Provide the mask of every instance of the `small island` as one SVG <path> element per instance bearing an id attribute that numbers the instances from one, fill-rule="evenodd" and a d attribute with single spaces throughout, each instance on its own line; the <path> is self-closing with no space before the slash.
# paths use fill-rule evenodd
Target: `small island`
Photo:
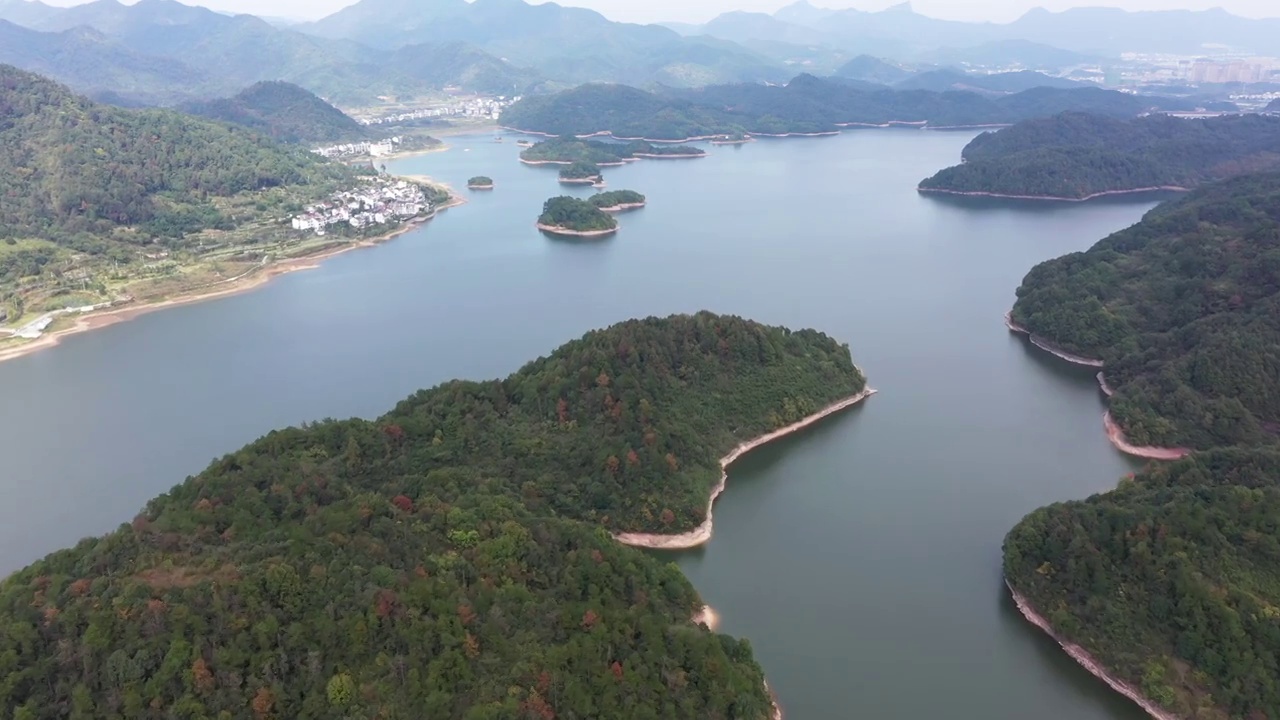
<path id="1" fill-rule="evenodd" d="M 618 224 L 614 218 L 588 201 L 566 196 L 559 196 L 548 200 L 544 205 L 543 212 L 536 223 L 539 230 L 555 235 L 581 237 L 603 237 L 617 232 Z"/>
<path id="2" fill-rule="evenodd" d="M 492 190 L 494 187 L 494 183 L 493 179 L 487 176 L 476 176 L 469 179 L 467 185 L 468 189 L 475 190 Z"/>
<path id="3" fill-rule="evenodd" d="M 643 140 L 624 143 L 579 139 L 571 135 L 542 141 L 523 151 L 520 156 L 521 162 L 531 165 L 553 164 L 566 165 L 577 162 L 590 162 L 600 166 L 619 166 L 642 158 L 657 159 L 692 159 L 705 157 L 707 153 L 702 149 L 686 145 L 658 145 Z"/>
<path id="4" fill-rule="evenodd" d="M 647 198 L 642 194 L 631 190 L 616 190 L 596 194 L 587 201 L 591 204 L 605 213 L 619 212 L 645 207 Z"/>
<path id="5" fill-rule="evenodd" d="M 561 168 L 559 172 L 559 182 L 563 184 L 603 185 L 603 176 L 598 165 L 588 161 L 578 161 Z"/>

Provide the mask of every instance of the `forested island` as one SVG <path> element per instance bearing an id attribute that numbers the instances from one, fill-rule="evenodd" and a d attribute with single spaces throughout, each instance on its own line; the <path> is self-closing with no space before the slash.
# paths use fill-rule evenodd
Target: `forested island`
<path id="1" fill-rule="evenodd" d="M 36 75 L 0 65 L 0 198 L 0 294 L 3 319 L 21 339 L 38 336 L 56 312 L 132 301 L 137 303 L 222 288 L 270 263 L 336 247 L 333 238 L 299 237 L 289 226 L 291 216 L 339 191 L 358 186 L 362 171 L 322 159 L 300 147 L 285 146 L 246 129 L 166 110 L 127 110 L 94 103 Z M 0 338 L 0 355 L 22 340 Z"/>
<path id="2" fill-rule="evenodd" d="M 644 207 L 647 202 L 646 198 L 643 194 L 629 190 L 617 190 L 598 193 L 590 198 L 589 202 L 594 206 L 605 212 L 617 212 Z"/>
<path id="3" fill-rule="evenodd" d="M 963 151 L 963 164 L 943 170 L 920 184 L 921 191 L 959 194 L 1073 200 L 1084 200 L 1106 195 L 1157 190 L 1186 190 L 1208 182 L 1246 173 L 1280 168 L 1280 117 L 1254 114 L 1187 120 L 1158 114 L 1127 119 L 1072 112 L 1045 118 L 1028 120 L 1001 131 L 977 136 Z"/>
<path id="4" fill-rule="evenodd" d="M 615 233 L 618 228 L 617 220 L 591 202 L 568 196 L 559 196 L 546 201 L 542 212 L 537 221 L 537 227 L 545 232 L 560 235 L 587 237 L 599 237 Z"/>
<path id="5" fill-rule="evenodd" d="M 1104 239 L 1089 250 L 1039 264 L 1024 278 L 1011 314 L 1014 323 L 1068 353 L 1103 360 L 1105 385 L 1110 393 L 1110 416 L 1132 445 L 1195 449 L 1274 442 L 1280 429 L 1280 278 L 1280 173 L 1263 173 L 1210 184 L 1177 201 L 1155 208 L 1138 224 Z"/>
<path id="6" fill-rule="evenodd" d="M 606 529 L 674 531 L 699 522 L 719 472 L 717 458 L 739 443 L 857 392 L 865 385 L 845 347 L 819 332 L 762 326 L 739 318 L 704 314 L 630 321 L 587 334 L 501 380 L 451 382 L 415 394 L 377 420 L 328 421 L 270 433 L 160 496 L 115 532 L 57 552 L 0 582 L 0 697 L 16 718 L 91 717 L 474 718 L 771 718 L 773 706 L 748 643 L 712 633 L 691 620 L 703 602 L 674 565 L 614 542 Z"/>
<path id="7" fill-rule="evenodd" d="M 1052 633 L 1076 659 L 1159 718 L 1272 718 L 1280 716 L 1280 541 L 1275 528 L 1280 514 L 1280 451 L 1273 446 L 1263 450 L 1211 450 L 1171 464 L 1157 465 L 1121 482 L 1117 490 L 1081 501 L 1058 504 L 1033 512 L 1010 532 L 1004 543 L 1004 574 L 1024 614 Z"/>
<path id="8" fill-rule="evenodd" d="M 300 143 L 346 142 L 371 139 L 371 134 L 367 128 L 309 91 L 288 82 L 269 81 L 258 83 L 230 98 L 188 103 L 178 108 L 185 112 L 243 126 L 283 142 Z"/>
<path id="9" fill-rule="evenodd" d="M 505 110 L 500 121 L 505 127 L 557 136 L 611 134 L 614 138 L 671 141 L 710 139 L 725 136 L 741 138 L 746 134 L 781 135 L 834 133 L 847 126 L 886 126 L 894 123 L 932 127 L 983 126 L 1007 124 L 1068 111 L 1080 111 L 1116 117 L 1132 117 L 1153 109 L 1179 109 L 1185 103 L 1165 98 L 1140 97 L 1098 88 L 1038 88 L 996 97 L 961 91 L 871 89 L 839 79 L 800 75 L 784 86 L 757 84 L 720 85 L 696 89 L 664 88 L 655 93 L 626 86 L 592 84 L 551 95 L 529 96 Z"/>
<path id="10" fill-rule="evenodd" d="M 570 136 L 541 141 L 521 152 L 520 159 L 527 164 L 569 164 L 577 162 L 587 162 L 602 166 L 619 165 L 638 158 L 698 158 L 706 156 L 706 151 L 686 145 L 656 145 L 643 141 L 635 141 L 624 143 L 615 143 L 575 138 Z"/>
<path id="11" fill-rule="evenodd" d="M 558 173 L 559 181 L 565 184 L 602 184 L 603 178 L 600 167 L 595 163 L 587 161 L 577 161 L 561 167 Z"/>
<path id="12" fill-rule="evenodd" d="M 493 179 L 487 176 L 474 176 L 468 180 L 467 185 L 469 189 L 478 190 L 490 190 L 494 188 L 494 183 Z"/>

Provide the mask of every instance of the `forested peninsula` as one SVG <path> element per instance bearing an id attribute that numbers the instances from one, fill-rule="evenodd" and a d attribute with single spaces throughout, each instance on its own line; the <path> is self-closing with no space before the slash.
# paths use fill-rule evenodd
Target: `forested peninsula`
<path id="1" fill-rule="evenodd" d="M 1012 529 L 1004 543 L 1004 574 L 1023 612 L 1050 631 L 1077 660 L 1158 717 L 1215 720 L 1280 717 L 1280 540 L 1276 526 L 1280 513 L 1280 451 L 1273 446 L 1264 450 L 1229 449 L 1203 452 L 1171 464 L 1156 465 L 1120 483 L 1116 491 L 1037 510 Z"/>
<path id="2" fill-rule="evenodd" d="M 883 126 L 899 124 L 939 127 L 1001 125 L 1072 110 L 1116 117 L 1131 117 L 1171 102 L 1166 99 L 1136 96 L 1097 88 L 1037 88 L 999 97 L 989 97 L 972 92 L 872 89 L 837 79 L 800 75 L 784 86 L 753 84 L 720 85 L 691 90 L 665 88 L 655 93 L 621 85 L 586 85 L 556 94 L 527 97 L 505 110 L 499 122 L 509 128 L 557 136 L 584 136 L 608 134 L 620 139 L 642 139 L 666 142 L 721 137 L 743 137 L 744 132 L 763 135 L 819 134 L 834 133 L 847 126 Z"/>
<path id="3" fill-rule="evenodd" d="M 1263 173 L 1210 184 L 1177 201 L 1155 208 L 1138 224 L 1102 240 L 1086 252 L 1072 254 L 1037 265 L 1024 279 L 1011 314 L 1012 322 L 1055 346 L 1075 355 L 1103 360 L 1105 384 L 1111 392 L 1110 415 L 1131 445 L 1204 450 L 1221 445 L 1272 443 L 1280 432 L 1280 288 L 1280 173 Z"/>
<path id="4" fill-rule="evenodd" d="M 641 140 L 625 143 L 615 143 L 575 138 L 571 136 L 538 142 L 520 153 L 521 162 L 532 165 L 545 164 L 568 164 L 583 162 L 604 166 L 619 165 L 641 158 L 668 159 L 705 157 L 707 153 L 702 149 L 685 145 L 656 145 Z"/>
<path id="5" fill-rule="evenodd" d="M 114 533 L 50 555 L 0 583 L 0 701 L 20 718 L 310 717 L 552 718 L 770 718 L 774 708 L 748 643 L 712 633 L 690 620 L 703 602 L 674 566 L 615 542 L 606 532 L 627 529 L 672 532 L 698 524 L 720 471 L 717 459 L 737 445 L 866 389 L 847 348 L 821 333 L 763 326 L 741 318 L 702 314 L 630 321 L 585 335 L 502 380 L 451 382 L 419 392 L 377 420 L 328 421 L 271 433 L 162 495 Z"/>
<path id="6" fill-rule="evenodd" d="M 962 151 L 963 164 L 943 170 L 920 184 L 921 191 L 957 194 L 1068 200 L 1085 200 L 1107 195 L 1158 190 L 1187 190 L 1208 182 L 1251 172 L 1280 169 L 1280 117 L 1254 114 L 1187 120 L 1158 114 L 1128 119 L 1072 112 L 1025 121 L 998 132 L 979 135 Z"/>

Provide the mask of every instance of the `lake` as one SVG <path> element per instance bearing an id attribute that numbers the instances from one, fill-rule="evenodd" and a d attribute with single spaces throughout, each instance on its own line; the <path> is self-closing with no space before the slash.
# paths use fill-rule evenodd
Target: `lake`
<path id="1" fill-rule="evenodd" d="M 1139 219 L 1152 201 L 1043 206 L 961 202 L 917 195 L 916 182 L 955 161 L 972 134 L 872 129 L 824 138 L 761 141 L 744 147 L 713 147 L 705 160 L 645 161 L 604 171 L 610 187 L 647 193 L 650 207 L 620 216 L 621 233 L 601 242 L 549 240 L 532 226 L 545 199 L 564 192 L 554 169 L 521 166 L 516 145 L 483 136 L 452 138 L 450 151 L 393 162 L 395 172 L 428 174 L 461 189 L 471 175 L 490 175 L 498 186 L 387 245 L 343 255 L 247 294 L 161 312 L 68 339 L 57 348 L 0 364 L 0 492 L 0 574 L 131 519 L 147 500 L 272 428 L 328 417 L 377 416 L 416 389 L 450 379 L 499 377 L 583 332 L 631 317 L 709 310 L 795 327 L 815 327 L 847 343 L 879 394 L 854 410 L 749 455 L 734 467 L 716 513 L 715 538 L 704 549 L 670 555 L 723 617 L 723 631 L 749 638 L 790 720 L 961 718 L 992 720 L 1136 720 L 1142 713 L 1085 673 L 1016 613 L 1001 584 L 1000 544 L 1006 531 L 1036 506 L 1107 490 L 1137 465 L 1110 447 L 1101 427 L 1104 405 L 1090 370 L 1065 365 L 1006 331 L 1002 319 L 1024 274 L 1037 262 L 1082 249 Z"/>

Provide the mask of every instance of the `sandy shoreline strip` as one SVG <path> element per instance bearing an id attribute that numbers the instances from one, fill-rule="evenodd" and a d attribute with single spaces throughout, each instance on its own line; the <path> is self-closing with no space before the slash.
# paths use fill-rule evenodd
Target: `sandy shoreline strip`
<path id="1" fill-rule="evenodd" d="M 1016 605 L 1026 620 L 1035 625 L 1057 642 L 1067 654 L 1090 673 L 1104 682 L 1115 691 L 1125 696 L 1137 704 L 1153 718 L 1157 720 L 1182 720 L 1168 711 L 1163 709 L 1141 694 L 1137 689 L 1113 675 L 1082 647 L 1059 636 L 1046 619 L 1039 615 L 1026 599 L 1006 579 L 1006 584 Z"/>
<path id="2" fill-rule="evenodd" d="M 602 211 L 608 213 L 616 213 L 646 207 L 647 202 L 639 202 L 637 203 L 623 203 L 607 207 L 598 208 Z"/>
<path id="3" fill-rule="evenodd" d="M 1136 446 L 1129 443 L 1122 428 L 1116 423 L 1108 411 L 1104 415 L 1104 424 L 1108 437 L 1114 446 L 1125 453 L 1137 457 L 1154 460 L 1180 460 L 1193 452 L 1186 448 L 1165 448 L 1149 446 Z"/>
<path id="4" fill-rule="evenodd" d="M 1011 311 L 1005 314 L 1005 324 L 1011 331 L 1028 336 L 1032 344 L 1045 351 L 1073 364 L 1096 368 L 1102 368 L 1105 363 L 1101 360 L 1085 357 L 1071 353 L 1034 334 L 1028 329 L 1016 323 L 1012 318 Z"/>
<path id="5" fill-rule="evenodd" d="M 962 191 L 940 188 L 934 188 L 918 186 L 918 192 L 926 194 L 937 194 L 968 197 L 982 197 L 1002 199 L 1079 203 L 1103 197 L 1131 195 L 1158 192 L 1190 192 L 1189 188 L 1178 186 L 1157 186 L 1117 190 L 1102 191 L 1081 197 L 1075 197 L 1044 195 L 1029 195 L 1011 194 L 977 191 Z"/>
<path id="6" fill-rule="evenodd" d="M 618 227 L 605 230 L 587 231 L 576 231 L 557 226 L 546 225 L 542 223 L 536 223 L 536 227 L 541 231 L 556 235 L 591 238 L 597 237 L 601 237 L 614 234 L 618 232 Z"/>
<path id="7" fill-rule="evenodd" d="M 169 299 L 133 305 L 125 305 L 79 316 L 73 326 L 45 334 L 30 342 L 0 351 L 0 362 L 16 358 L 57 346 L 63 338 L 125 322 L 155 311 L 227 297 L 257 289 L 276 277 L 294 272 L 318 268 L 322 261 L 355 250 L 377 246 L 411 231 L 433 219 L 442 211 L 465 203 L 466 199 L 451 192 L 451 199 L 427 216 L 410 220 L 394 230 L 379 236 L 350 242 L 336 248 L 313 254 L 265 264 L 236 277 L 216 282 Z"/>
<path id="8" fill-rule="evenodd" d="M 699 526 L 685 533 L 675 534 L 621 533 L 615 535 L 615 539 L 626 545 L 654 549 L 673 550 L 694 548 L 711 540 L 713 528 L 713 507 L 716 500 L 725 489 L 728 477 L 727 472 L 729 466 L 740 457 L 758 447 L 801 430 L 825 418 L 855 405 L 878 391 L 868 386 L 862 392 L 835 403 L 797 422 L 740 444 L 720 460 L 722 472 L 720 481 L 711 493 L 705 519 Z"/>
<path id="9" fill-rule="evenodd" d="M 1123 430 L 1114 420 L 1109 411 L 1104 414 L 1104 427 L 1108 438 L 1115 448 L 1126 454 L 1142 458 L 1156 460 L 1177 460 L 1185 457 L 1194 451 L 1186 448 L 1166 448 L 1146 446 L 1135 446 L 1128 442 Z M 1033 334 L 1026 328 L 1014 322 L 1011 311 L 1005 314 L 1005 325 L 1013 332 L 1029 336 L 1031 342 L 1037 347 L 1073 364 L 1099 368 L 1096 378 L 1102 392 L 1109 398 L 1115 394 L 1115 389 L 1109 385 L 1102 370 L 1104 362 L 1075 355 L 1062 350 Z"/>
<path id="10" fill-rule="evenodd" d="M 558 166 L 566 166 L 573 165 L 575 161 L 537 160 L 528 160 L 523 158 L 519 158 L 519 162 L 526 165 L 533 166 L 545 166 L 549 165 Z M 636 158 L 630 158 L 617 161 L 610 161 L 594 163 L 597 167 L 621 167 L 631 162 L 636 162 Z"/>

